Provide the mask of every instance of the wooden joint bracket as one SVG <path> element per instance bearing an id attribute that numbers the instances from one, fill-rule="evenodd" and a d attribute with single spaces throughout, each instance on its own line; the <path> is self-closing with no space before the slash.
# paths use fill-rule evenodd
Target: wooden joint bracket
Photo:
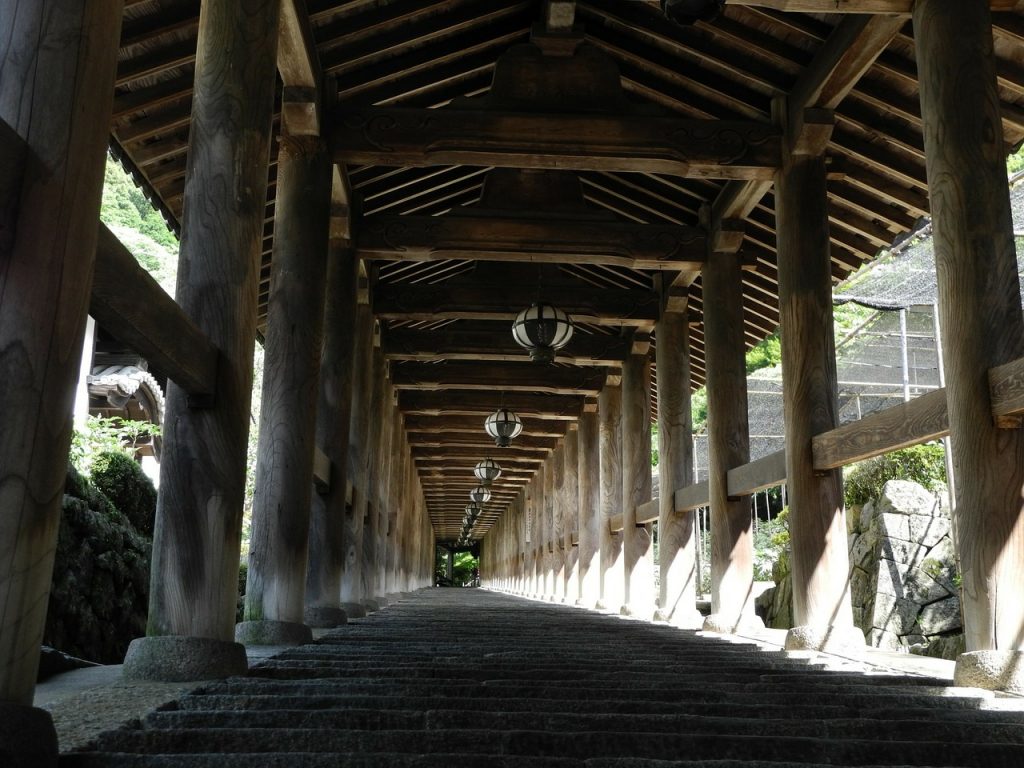
<path id="1" fill-rule="evenodd" d="M 804 110 L 795 115 L 791 115 L 791 122 L 787 133 L 790 152 L 796 156 L 803 156 L 814 157 L 823 155 L 831 138 L 835 123 L 834 114 L 831 110 L 813 108 Z"/>

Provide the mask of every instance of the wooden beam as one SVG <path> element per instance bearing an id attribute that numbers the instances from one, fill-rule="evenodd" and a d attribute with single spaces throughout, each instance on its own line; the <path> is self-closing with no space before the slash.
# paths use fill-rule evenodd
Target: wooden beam
<path id="1" fill-rule="evenodd" d="M 463 415 L 479 415 L 484 418 L 502 406 L 508 407 L 521 416 L 545 420 L 577 420 L 583 411 L 584 397 L 535 394 L 516 392 L 503 393 L 497 392 L 443 390 L 439 391 L 399 391 L 399 409 L 407 415 L 419 415 L 436 416 L 444 414 Z"/>
<path id="2" fill-rule="evenodd" d="M 281 3 L 277 57 L 277 66 L 283 85 L 281 119 L 285 132 L 291 135 L 319 135 L 321 130 L 320 109 L 320 88 L 321 72 L 305 0 L 283 0 Z"/>
<path id="3" fill-rule="evenodd" d="M 1024 357 L 991 369 L 988 374 L 992 411 L 996 424 L 1002 427 L 1013 428 L 1020 426 L 1022 417 L 1024 417 Z"/>
<path id="4" fill-rule="evenodd" d="M 825 471 L 947 435 L 949 431 L 945 389 L 940 389 L 815 436 L 812 441 L 814 471 Z"/>
<path id="5" fill-rule="evenodd" d="M 749 495 L 759 490 L 776 486 L 785 482 L 786 478 L 785 450 L 781 450 L 730 470 L 727 474 L 728 493 L 730 497 L 737 497 Z"/>
<path id="6" fill-rule="evenodd" d="M 378 318 L 390 320 L 433 321 L 448 319 L 504 320 L 511 322 L 519 312 L 537 300 L 536 285 L 518 282 L 500 283 L 469 283 L 452 281 L 433 285 L 411 284 L 377 284 L 373 290 L 373 311 Z M 581 283 L 550 285 L 545 281 L 545 290 L 558 301 L 559 307 L 570 314 L 574 321 L 603 325 L 650 327 L 658 317 L 659 299 L 654 290 L 626 289 L 603 289 Z M 568 350 L 571 354 L 571 341 Z"/>
<path id="7" fill-rule="evenodd" d="M 709 486 L 707 481 L 703 481 L 677 490 L 674 493 L 674 508 L 676 512 L 683 512 L 703 507 L 708 506 L 710 502 Z"/>
<path id="8" fill-rule="evenodd" d="M 781 142 L 778 130 L 769 124 L 756 122 L 695 120 L 673 117 L 582 115 L 495 112 L 448 109 L 424 109 L 381 107 L 339 108 L 334 116 L 331 141 L 336 161 L 356 164 L 417 166 L 458 164 L 502 167 L 667 173 L 680 176 L 733 179 L 770 179 L 781 162 Z"/>
<path id="9" fill-rule="evenodd" d="M 493 363 L 481 364 L 464 361 L 452 361 L 440 363 L 403 362 L 394 364 L 391 371 L 392 381 L 397 390 L 424 389 L 429 390 L 444 389 L 521 391 L 554 394 L 596 394 L 604 384 L 605 370 L 600 368 L 547 366 L 527 361 L 520 363 Z"/>
<path id="10" fill-rule="evenodd" d="M 598 264 L 640 270 L 667 270 L 700 271 L 706 252 L 705 232 L 699 228 L 667 225 L 640 225 L 631 223 L 570 219 L 486 215 L 400 216 L 380 214 L 363 219 L 355 240 L 357 254 L 363 258 L 394 261 L 436 261 L 458 259 L 485 261 Z"/>
<path id="11" fill-rule="evenodd" d="M 385 329 L 382 333 L 382 346 L 388 359 L 431 361 L 443 360 L 522 361 L 526 352 L 513 340 L 508 323 L 493 323 L 484 328 L 462 328 L 461 324 L 437 330 L 424 330 L 405 328 Z M 588 334 L 576 331 L 569 346 L 558 351 L 556 362 L 584 365 L 618 366 L 629 352 L 629 344 L 623 336 L 607 334 Z"/>
<path id="12" fill-rule="evenodd" d="M 616 533 L 624 530 L 624 516 L 620 513 L 608 519 L 608 528 L 611 533 Z"/>
<path id="13" fill-rule="evenodd" d="M 728 5 L 765 8 L 780 11 L 800 13 L 844 14 L 894 14 L 902 16 L 909 16 L 913 8 L 914 0 L 728 0 Z M 1018 0 L 991 0 L 990 6 L 993 11 L 1016 10 Z"/>
<path id="14" fill-rule="evenodd" d="M 156 370 L 164 373 L 193 397 L 208 397 L 214 395 L 218 351 L 179 306 L 138 263 L 132 255 L 105 225 L 99 224 L 95 269 L 89 310 L 103 328 L 149 361 Z"/>
<path id="15" fill-rule="evenodd" d="M 450 433 L 483 434 L 484 417 L 445 413 L 433 416 L 407 415 L 404 424 L 406 431 L 409 435 L 419 432 L 438 434 Z M 556 438 L 564 435 L 568 426 L 567 422 L 544 421 L 523 416 L 524 429 L 520 436 L 548 437 Z M 494 442 L 490 437 L 486 436 L 487 440 Z"/>
<path id="16" fill-rule="evenodd" d="M 658 522 L 659 518 L 659 498 L 656 497 L 650 501 L 636 507 L 635 516 L 635 521 L 637 525 L 644 525 L 650 523 Z"/>

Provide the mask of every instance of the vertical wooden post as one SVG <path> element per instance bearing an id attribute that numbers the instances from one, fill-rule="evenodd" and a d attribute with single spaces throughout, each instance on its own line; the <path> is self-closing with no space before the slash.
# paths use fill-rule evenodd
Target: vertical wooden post
<path id="1" fill-rule="evenodd" d="M 624 568 L 623 538 L 620 532 L 613 533 L 610 528 L 611 519 L 623 513 L 621 439 L 622 403 L 620 386 L 606 384 L 599 395 L 598 408 L 600 431 L 600 496 L 601 518 L 598 526 L 601 552 L 601 595 L 596 608 L 617 611 L 623 603 L 625 577 Z"/>
<path id="2" fill-rule="evenodd" d="M 282 137 L 279 150 L 274 242 L 258 456 L 251 540 L 243 622 L 236 629 L 236 640 L 246 644 L 301 644 L 312 641 L 311 629 L 303 624 L 318 385 L 322 338 L 331 187 L 331 164 L 324 145 L 317 137 Z"/>
<path id="3" fill-rule="evenodd" d="M 598 413 L 585 411 L 580 417 L 578 430 L 579 538 L 579 569 L 580 593 L 577 605 L 587 608 L 595 608 L 600 598 L 601 560 L 601 543 L 599 529 L 601 521 L 600 440 Z"/>
<path id="4" fill-rule="evenodd" d="M 382 502 L 379 483 L 382 474 L 381 461 L 384 452 L 386 433 L 380 426 L 384 420 L 384 410 L 387 364 L 381 349 L 374 344 L 372 351 L 371 384 L 367 430 L 364 434 L 367 449 L 365 470 L 366 486 L 362 556 L 360 576 L 364 607 L 369 611 L 376 611 L 381 607 L 377 597 L 377 585 L 380 517 Z"/>
<path id="5" fill-rule="evenodd" d="M 128 678 L 205 679 L 238 673 L 247 667 L 243 647 L 233 644 L 257 303 L 275 79 L 279 3 L 262 0 L 207 0 L 201 6 L 176 299 L 221 353 L 213 402 L 190 403 L 185 392 L 172 382 L 168 386 L 164 424 L 160 490 L 154 538 L 148 636 L 130 645 L 123 672 Z"/>
<path id="6" fill-rule="evenodd" d="M 1024 580 L 1024 519 L 1021 499 L 1024 486 L 1024 433 L 1019 425 L 996 425 L 991 416 L 987 369 L 1024 356 L 1024 334 L 1006 173 L 990 12 L 983 0 L 920 0 L 914 7 L 914 26 L 934 237 L 948 405 L 957 500 L 955 509 L 958 553 L 963 577 L 963 607 L 967 653 L 957 661 L 957 684 L 1021 689 L 1024 636 L 1024 602 L 1019 598 Z"/>
<path id="7" fill-rule="evenodd" d="M 312 495 L 304 622 L 310 627 L 331 627 L 346 623 L 347 617 L 340 604 L 341 586 L 345 560 L 345 542 L 346 492 L 349 475 L 348 458 L 353 386 L 355 325 L 358 263 L 346 241 L 332 240 L 329 247 L 325 312 L 325 332 L 321 358 L 320 380 L 316 419 L 316 441 L 330 461 L 330 481 L 325 491 Z"/>
<path id="8" fill-rule="evenodd" d="M 564 523 L 563 542 L 563 550 L 565 566 L 565 575 L 563 589 L 564 602 L 575 605 L 579 598 L 579 567 L 578 548 L 573 546 L 573 533 L 578 530 L 579 508 L 578 457 L 578 428 L 574 424 L 569 427 L 565 437 L 564 448 L 563 519 Z"/>
<path id="9" fill-rule="evenodd" d="M 554 544 L 556 536 L 555 523 L 555 478 L 556 472 L 554 458 L 554 452 L 548 456 L 544 466 L 543 504 L 544 528 L 544 536 L 541 541 L 542 547 L 543 577 L 543 598 L 547 600 L 553 600 L 556 570 L 556 553 Z"/>
<path id="10" fill-rule="evenodd" d="M 624 600 L 620 610 L 622 614 L 652 619 L 656 608 L 653 544 L 649 525 L 637 525 L 636 520 L 636 508 L 650 500 L 652 492 L 650 396 L 650 364 L 646 348 L 643 353 L 634 353 L 624 362 L 622 380 L 622 422 L 623 530 L 625 560 L 624 575 Z"/>
<path id="11" fill-rule="evenodd" d="M 0 742 L 16 764 L 56 766 L 57 740 L 49 713 L 31 707 L 52 573 L 72 428 L 72 412 L 90 294 L 122 8 L 121 0 L 103 0 L 88 4 L 66 0 L 8 0 L 0 6 L 0 114 L 26 145 L 19 187 L 10 200 L 0 200 L 0 350 L 0 458 L 0 633 Z M 17 169 L 5 163 L 2 173 L 15 174 Z"/>
<path id="12" fill-rule="evenodd" d="M 566 553 L 563 548 L 565 525 L 564 488 L 565 474 L 565 448 L 563 439 L 549 456 L 551 497 L 550 502 L 552 525 L 549 541 L 551 580 L 551 586 L 548 597 L 554 602 L 564 602 L 565 568 L 565 559 Z"/>
<path id="13" fill-rule="evenodd" d="M 727 486 L 727 471 L 749 462 L 748 413 L 743 326 L 741 268 L 737 253 L 712 252 L 703 270 L 702 277 L 707 372 L 709 468 L 709 497 L 711 509 L 711 537 L 712 613 L 705 621 L 704 628 L 711 631 L 730 632 L 760 622 L 754 614 L 753 579 L 753 543 L 749 497 L 729 498 Z"/>
<path id="14" fill-rule="evenodd" d="M 659 457 L 659 549 L 660 581 L 657 619 L 688 629 L 699 629 L 704 621 L 696 607 L 696 588 L 697 584 L 695 511 L 674 512 L 674 490 L 692 484 L 693 470 L 689 326 L 687 312 L 665 311 L 656 326 Z"/>
<path id="15" fill-rule="evenodd" d="M 341 606 L 349 618 L 366 616 L 362 583 L 364 519 L 368 505 L 367 438 L 370 429 L 369 416 L 372 375 L 373 317 L 369 306 L 361 303 L 356 309 L 355 362 L 355 375 L 352 393 L 352 414 L 349 436 L 348 464 L 352 487 L 352 502 L 345 519 L 345 565 L 341 588 Z"/>
<path id="16" fill-rule="evenodd" d="M 787 475 L 792 553 L 794 627 L 787 635 L 787 648 L 844 648 L 854 652 L 864 644 L 863 634 L 853 626 L 848 584 L 848 555 L 841 469 L 816 474 L 812 461 L 811 438 L 838 425 L 837 380 L 834 346 L 825 161 L 823 155 L 792 156 L 776 176 L 778 263 Z"/>

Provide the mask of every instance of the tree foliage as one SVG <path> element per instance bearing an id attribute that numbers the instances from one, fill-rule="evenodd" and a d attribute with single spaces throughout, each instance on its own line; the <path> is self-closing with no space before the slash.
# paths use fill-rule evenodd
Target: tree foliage
<path id="1" fill-rule="evenodd" d="M 946 478 L 945 456 L 943 444 L 936 442 L 914 446 L 889 453 L 855 464 L 846 474 L 844 489 L 846 507 L 860 506 L 879 497 L 886 482 L 896 479 L 914 481 L 933 492 L 940 492 L 945 488 Z"/>

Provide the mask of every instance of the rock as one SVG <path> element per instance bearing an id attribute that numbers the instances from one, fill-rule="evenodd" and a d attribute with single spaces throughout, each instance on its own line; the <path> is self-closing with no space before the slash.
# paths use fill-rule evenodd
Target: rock
<path id="1" fill-rule="evenodd" d="M 955 631 L 962 626 L 959 600 L 956 596 L 924 606 L 921 610 L 918 620 L 921 631 L 927 635 L 936 635 Z"/>
<path id="2" fill-rule="evenodd" d="M 931 638 L 924 650 L 923 655 L 935 658 L 939 658 L 955 661 L 960 655 L 966 651 L 965 637 L 962 633 L 957 635 Z"/>
<path id="3" fill-rule="evenodd" d="M 901 563 L 882 558 L 879 563 L 877 583 L 877 592 L 910 600 L 920 605 L 924 605 L 948 598 L 952 593 L 925 572 Z"/>
<path id="4" fill-rule="evenodd" d="M 918 604 L 910 600 L 883 594 L 878 594 L 875 601 L 875 607 L 873 619 L 874 624 L 873 628 L 890 632 L 898 637 L 910 633 L 915 627 L 921 608 Z"/>
<path id="5" fill-rule="evenodd" d="M 877 628 L 872 628 L 866 634 L 866 641 L 868 645 L 885 650 L 898 650 L 901 646 L 900 640 L 899 636 L 891 632 Z"/>
<path id="6" fill-rule="evenodd" d="M 964 653 L 958 657 L 954 675 L 954 685 L 964 687 L 975 687 L 990 690 L 1000 690 L 1019 695 L 1024 695 L 1024 651 L 995 651 L 989 650 Z"/>

